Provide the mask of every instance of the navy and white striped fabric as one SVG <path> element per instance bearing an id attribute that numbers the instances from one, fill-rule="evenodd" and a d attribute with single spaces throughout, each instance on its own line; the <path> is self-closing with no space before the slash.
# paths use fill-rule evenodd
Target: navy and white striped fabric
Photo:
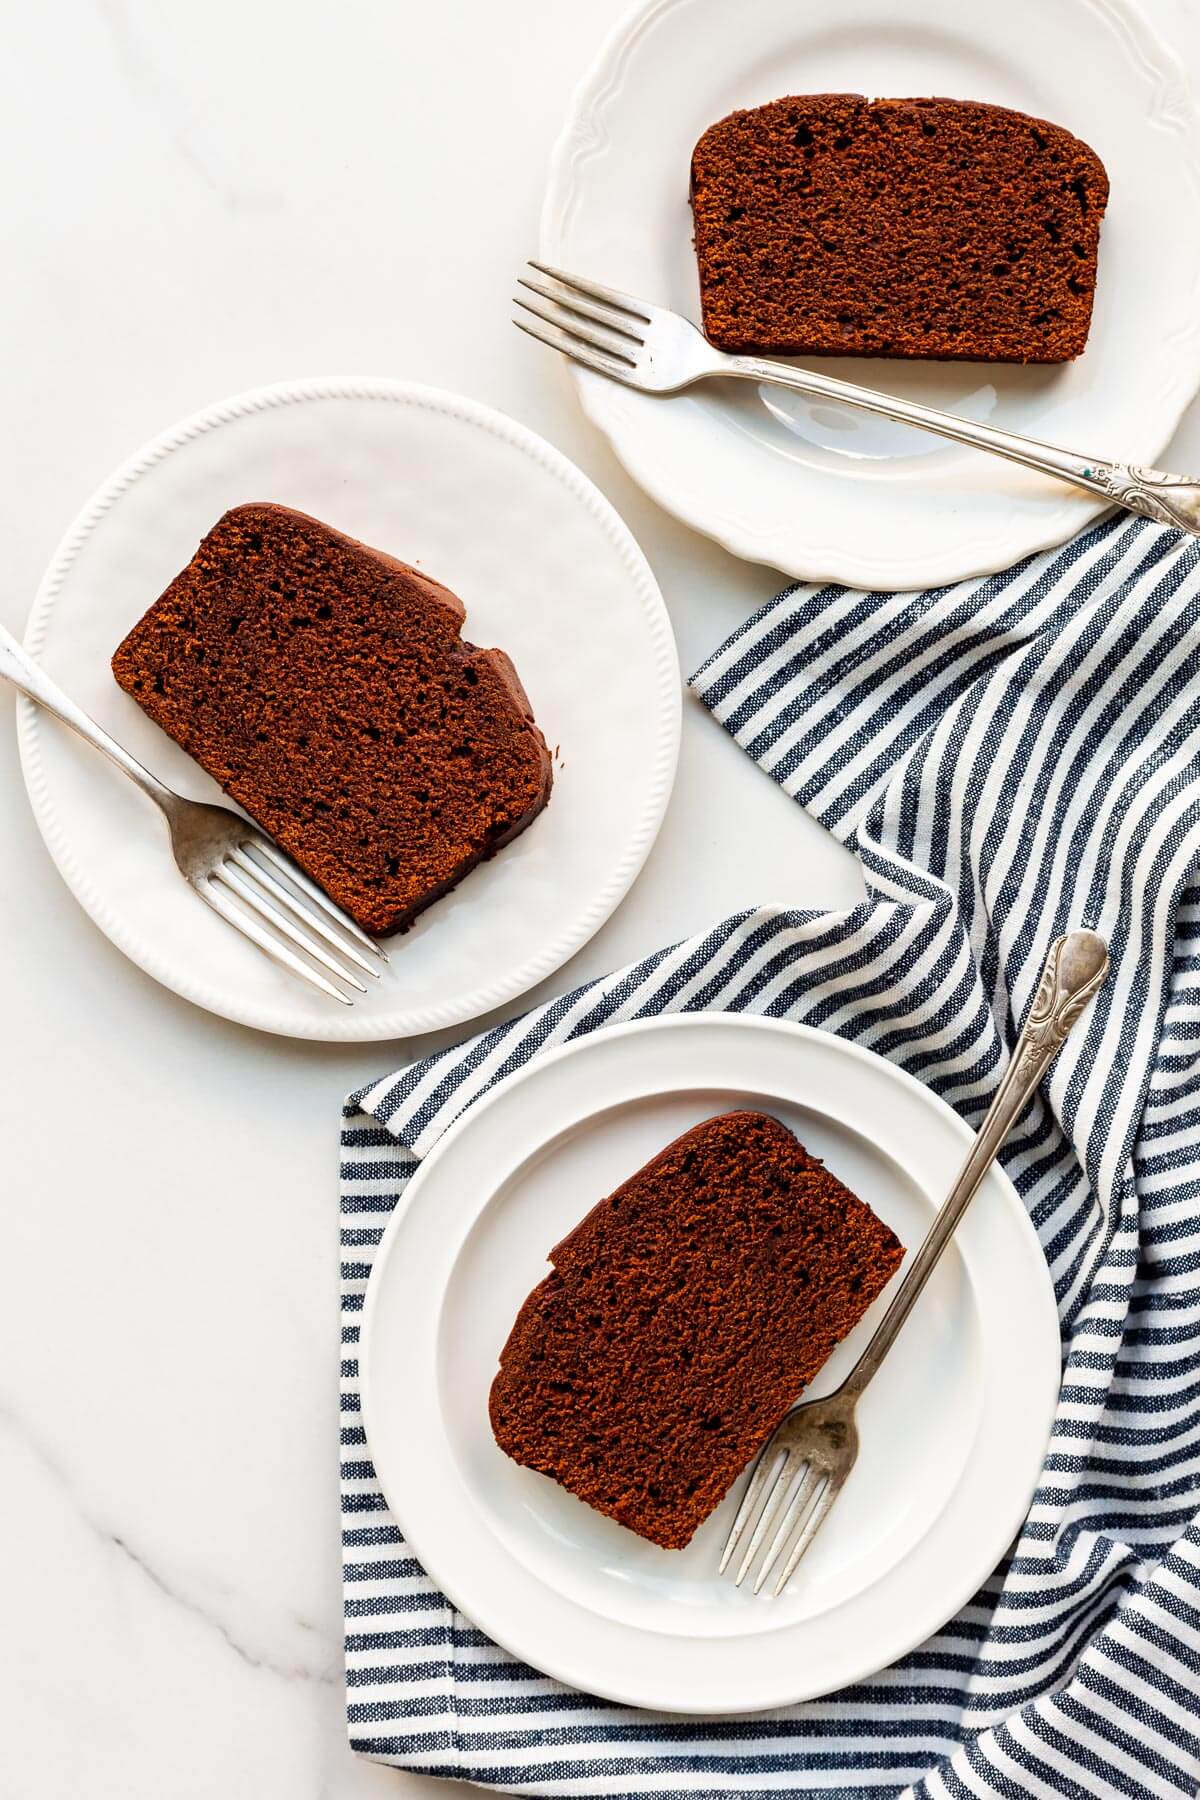
<path id="1" fill-rule="evenodd" d="M 349 1733 L 356 1750 L 387 1762 L 530 1794 L 639 1797 L 811 1794 L 868 1797 L 1195 1796 L 1200 1767 L 1200 543 L 1122 514 L 1004 574 L 938 591 L 895 595 L 797 586 L 766 606 L 693 677 L 693 690 L 755 761 L 860 857 L 869 898 L 837 915 L 761 907 L 371 1087 L 346 1106 L 342 1201 L 342 1491 Z M 634 1711 L 566 1690 L 486 1640 L 429 1584 L 387 1512 L 358 1419 L 356 1340 L 365 1282 L 385 1222 L 420 1156 L 479 1094 L 539 1051 L 612 1022 L 674 1009 L 756 1011 L 834 1030 L 900 1063 L 975 1122 L 994 1088 L 1053 933 L 1086 922 L 1110 939 L 1114 973 L 1003 1159 L 1035 1220 L 1059 1297 L 1065 1362 L 1060 1404 L 1041 1483 L 1014 1551 L 959 1616 L 916 1652 L 854 1689 L 780 1712 L 709 1724 Z"/>

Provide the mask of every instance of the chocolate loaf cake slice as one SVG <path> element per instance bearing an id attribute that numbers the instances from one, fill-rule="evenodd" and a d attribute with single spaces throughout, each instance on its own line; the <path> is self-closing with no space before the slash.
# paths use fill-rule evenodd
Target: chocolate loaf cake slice
<path id="1" fill-rule="evenodd" d="M 490 1396 L 490 1420 L 497 1443 L 514 1460 L 549 1476 L 591 1505 L 657 1545 L 682 1548 L 891 1277 L 905 1253 L 895 1235 L 772 1116 L 738 1110 L 710 1119 L 682 1135 L 596 1207 L 550 1253 L 552 1271 L 525 1300 L 503 1351 Z"/>
<path id="2" fill-rule="evenodd" d="M 238 506 L 221 517 L 183 570 L 122 642 L 111 663 L 118 683 L 367 931 L 379 935 L 404 929 L 418 913 L 531 823 L 550 798 L 551 760 L 514 667 L 502 650 L 476 648 L 460 635 L 466 612 L 458 597 L 430 577 L 299 512 L 264 503 Z"/>
<path id="3" fill-rule="evenodd" d="M 868 99 L 851 93 L 791 96 L 726 117 L 706 130 L 692 153 L 691 184 L 704 332 L 723 351 L 952 358 L 1054 363 L 1078 357 L 1087 341 L 1095 286 L 1100 225 L 1109 190 L 1104 166 L 1089 146 L 1055 124 L 995 105 L 948 99 Z"/>

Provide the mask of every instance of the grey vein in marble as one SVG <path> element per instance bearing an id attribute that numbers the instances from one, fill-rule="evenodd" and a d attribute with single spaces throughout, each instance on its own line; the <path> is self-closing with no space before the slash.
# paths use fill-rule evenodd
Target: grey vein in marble
<path id="1" fill-rule="evenodd" d="M 332 1653 L 329 1667 L 309 1668 L 299 1663 L 287 1664 L 257 1653 L 238 1638 L 234 1631 L 213 1611 L 177 1587 L 119 1532 L 113 1531 L 90 1514 L 81 1502 L 70 1474 L 37 1434 L 8 1406 L 0 1405 L 0 1425 L 29 1453 L 67 1499 L 76 1516 L 101 1543 L 119 1552 L 163 1597 L 214 1631 L 243 1663 L 286 1680 L 333 1686 L 340 1678 L 340 1662 Z M 294 1623 L 302 1630 L 312 1632 L 316 1628 L 308 1621 L 296 1616 Z"/>

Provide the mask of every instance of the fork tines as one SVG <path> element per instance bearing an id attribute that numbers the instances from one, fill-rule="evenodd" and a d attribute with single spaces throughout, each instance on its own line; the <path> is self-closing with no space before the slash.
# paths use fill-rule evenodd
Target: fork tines
<path id="1" fill-rule="evenodd" d="M 344 988 L 367 993 L 361 974 L 377 979 L 387 954 L 363 932 L 312 881 L 266 839 L 249 834 L 216 865 L 198 889 L 214 909 L 276 961 L 320 991 L 347 1006 L 353 1003 Z"/>
<path id="2" fill-rule="evenodd" d="M 651 320 L 634 297 L 530 259 L 529 266 L 536 276 L 520 276 L 517 284 L 535 299 L 514 295 L 514 304 L 528 316 L 512 320 L 520 329 L 576 361 L 615 378 L 629 380 L 634 372 Z"/>
<path id="3" fill-rule="evenodd" d="M 753 1584 L 753 1593 L 758 1594 L 791 1541 L 791 1550 L 773 1591 L 776 1597 L 783 1592 L 800 1560 L 818 1532 L 841 1484 L 832 1474 L 793 1449 L 781 1453 L 768 1445 L 755 1467 L 725 1546 L 718 1572 L 723 1574 L 754 1515 L 758 1515 L 733 1583 L 740 1588 L 774 1526 L 775 1530 Z"/>

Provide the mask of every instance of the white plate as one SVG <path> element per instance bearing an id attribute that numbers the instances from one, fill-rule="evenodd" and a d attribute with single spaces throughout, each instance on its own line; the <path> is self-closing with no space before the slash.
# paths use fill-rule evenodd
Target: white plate
<path id="1" fill-rule="evenodd" d="M 221 799 L 216 786 L 117 686 L 108 667 L 112 651 L 228 506 L 247 500 L 283 501 L 424 568 L 457 591 L 467 605 L 466 637 L 511 654 L 555 758 L 552 801 L 530 829 L 389 943 L 390 970 L 353 1009 L 338 1008 L 280 970 L 200 903 L 176 874 L 159 819 L 133 787 L 32 703 L 23 703 L 19 733 L 26 780 L 39 826 L 68 884 L 102 930 L 156 979 L 204 1007 L 261 1029 L 302 1037 L 345 1040 L 393 1038 L 456 1024 L 510 1000 L 561 966 L 612 913 L 642 866 L 665 812 L 676 764 L 680 713 L 679 671 L 669 620 L 652 573 L 627 529 L 597 489 L 556 450 L 519 424 L 470 400 L 399 381 L 320 381 L 257 390 L 195 416 L 151 444 L 105 485 L 68 534 L 40 588 L 26 644 L 71 695 L 169 783 L 198 799 Z"/>
<path id="2" fill-rule="evenodd" d="M 815 358 L 813 367 L 1080 451 L 1147 462 L 1159 455 L 1200 381 L 1200 128 L 1179 66 L 1128 0 L 1014 0 L 992 7 L 940 0 L 650 0 L 619 25 L 577 95 L 553 160 L 540 240 L 544 258 L 700 318 L 688 188 L 690 150 L 706 127 L 731 111 L 793 93 L 831 91 L 980 98 L 1060 122 L 1092 145 L 1109 169 L 1111 199 L 1102 229 L 1098 286 L 1090 343 L 1082 359 L 1062 367 Z M 951 582 L 1062 540 L 1103 509 L 1102 503 L 992 458 L 840 408 L 745 384 L 712 384 L 660 401 L 578 371 L 582 404 L 636 479 L 660 504 L 739 555 L 806 577 L 895 590 Z"/>
<path id="3" fill-rule="evenodd" d="M 1021 1201 L 1002 1172 L 991 1172 L 914 1315 L 860 1406 L 861 1460 L 793 1587 L 780 1601 L 737 1591 L 715 1571 L 737 1497 L 733 1492 L 682 1553 L 655 1548 L 500 1452 L 490 1433 L 486 1401 L 500 1351 L 521 1303 L 546 1270 L 546 1252 L 589 1208 L 677 1134 L 714 1113 L 751 1103 L 778 1115 L 914 1248 L 956 1173 L 970 1132 L 948 1108 L 896 1067 L 827 1033 L 762 1018 L 684 1015 L 611 1028 L 532 1062 L 461 1117 L 426 1159 L 388 1225 L 368 1288 L 362 1332 L 363 1408 L 373 1462 L 389 1502 L 422 1564 L 463 1613 L 516 1655 L 577 1688 L 653 1709 L 702 1714 L 753 1711 L 810 1697 L 860 1679 L 921 1643 L 964 1604 L 1010 1546 L 1033 1494 L 1050 1431 L 1059 1380 L 1059 1324 L 1045 1260 Z M 850 1367 L 878 1318 L 881 1300 L 829 1362 L 811 1392 L 827 1392 Z"/>

